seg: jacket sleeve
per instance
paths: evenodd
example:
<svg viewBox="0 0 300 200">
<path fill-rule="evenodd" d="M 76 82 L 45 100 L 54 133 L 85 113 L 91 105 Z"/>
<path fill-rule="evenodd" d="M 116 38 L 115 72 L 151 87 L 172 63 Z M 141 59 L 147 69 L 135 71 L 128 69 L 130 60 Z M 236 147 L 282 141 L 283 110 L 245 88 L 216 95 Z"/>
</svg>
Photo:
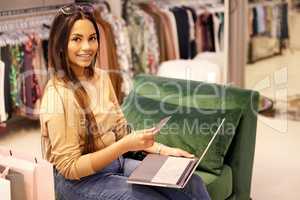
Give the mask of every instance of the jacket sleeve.
<svg viewBox="0 0 300 200">
<path fill-rule="evenodd" d="M 90 175 L 95 173 L 91 165 L 90 154 L 82 155 L 80 144 L 80 137 L 78 132 L 79 120 L 79 114 L 74 103 L 73 94 L 65 88 L 59 88 L 58 91 L 54 88 L 50 89 L 48 88 L 43 98 L 41 107 L 44 108 L 43 112 L 40 114 L 42 123 L 43 124 L 42 128 L 47 129 L 41 131 L 47 134 L 50 141 L 51 147 L 51 161 L 55 167 L 65 178 L 70 179 L 79 179 L 82 177 Z"/>
</svg>

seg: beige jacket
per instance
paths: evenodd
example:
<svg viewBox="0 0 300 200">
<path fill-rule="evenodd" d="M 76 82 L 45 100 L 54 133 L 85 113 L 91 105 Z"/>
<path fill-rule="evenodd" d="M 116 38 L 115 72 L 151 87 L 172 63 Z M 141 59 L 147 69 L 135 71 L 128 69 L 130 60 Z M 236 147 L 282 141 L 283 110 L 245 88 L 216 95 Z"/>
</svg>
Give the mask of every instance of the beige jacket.
<svg viewBox="0 0 300 200">
<path fill-rule="evenodd" d="M 40 111 L 40 117 L 42 137 L 42 150 L 44 158 L 51 162 L 55 167 L 65 178 L 72 179 L 77 179 L 95 173 L 91 165 L 90 154 L 83 155 L 85 136 L 85 117 L 77 102 L 71 89 L 67 87 L 64 83 L 56 78 L 53 78 L 48 81 L 42 100 Z M 95 78 L 90 81 L 82 83 L 86 90 L 91 100 L 91 109 L 95 116 L 101 134 L 93 136 L 97 150 L 104 148 L 102 141 L 104 142 L 105 146 L 109 146 L 117 140 L 123 137 L 127 132 L 127 123 L 117 101 L 109 76 L 106 71 L 97 69 Z M 120 131 L 116 133 L 113 129 L 118 129 L 121 127 Z M 117 122 L 121 117 L 121 120 L 118 124 Z"/>
</svg>

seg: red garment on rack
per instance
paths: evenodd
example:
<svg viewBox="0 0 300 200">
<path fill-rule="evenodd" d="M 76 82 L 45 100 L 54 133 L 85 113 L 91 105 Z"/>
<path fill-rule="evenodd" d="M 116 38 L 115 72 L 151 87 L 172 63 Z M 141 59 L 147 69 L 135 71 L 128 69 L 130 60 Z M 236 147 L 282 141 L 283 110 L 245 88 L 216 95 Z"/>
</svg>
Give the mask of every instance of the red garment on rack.
<svg viewBox="0 0 300 200">
<path fill-rule="evenodd" d="M 6 123 L 0 123 L 0 134 L 2 134 L 6 132 Z"/>
</svg>

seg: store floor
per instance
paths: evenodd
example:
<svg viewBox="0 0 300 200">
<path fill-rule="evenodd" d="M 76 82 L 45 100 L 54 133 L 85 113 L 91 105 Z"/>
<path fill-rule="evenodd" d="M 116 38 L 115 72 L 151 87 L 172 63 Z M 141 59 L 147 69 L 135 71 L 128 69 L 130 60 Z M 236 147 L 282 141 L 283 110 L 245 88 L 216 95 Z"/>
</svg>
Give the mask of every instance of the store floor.
<svg viewBox="0 0 300 200">
<path fill-rule="evenodd" d="M 273 119 L 259 116 L 258 119 L 256 150 L 252 183 L 252 198 L 255 200 L 264 200 L 268 199 L 277 200 L 287 199 L 292 200 L 296 200 L 300 199 L 300 157 L 298 153 L 300 148 L 300 122 L 291 121 L 283 118 L 277 118 Z M 279 101 L 289 95 L 295 94 L 300 91 L 299 76 L 300 72 L 299 63 L 300 52 L 294 52 L 286 51 L 284 55 L 275 57 L 272 59 L 261 61 L 246 67 L 246 87 L 250 89 L 256 89 L 262 94 Z M 14 118 L 10 123 L 8 132 L 0 135 L 0 145 L 23 151 L 29 154 L 41 155 L 40 146 L 39 123 L 21 118 Z"/>
<path fill-rule="evenodd" d="M 261 116 L 258 117 L 257 138 L 256 149 L 252 182 L 252 196 L 254 200 L 264 200 L 268 199 L 277 200 L 287 199 L 292 200 L 296 200 L 300 199 L 300 158 L 299 154 L 300 146 L 300 122 L 289 120 L 284 114 L 274 119 Z M 295 51 L 287 50 L 284 55 L 261 61 L 246 67 L 246 87 L 250 89 L 256 89 L 262 94 L 273 99 L 277 102 L 276 107 L 280 109 L 283 113 L 287 106 L 285 100 L 291 95 L 300 94 L 300 88 L 299 73 L 300 75 L 299 61 L 300 51 Z"/>
</svg>

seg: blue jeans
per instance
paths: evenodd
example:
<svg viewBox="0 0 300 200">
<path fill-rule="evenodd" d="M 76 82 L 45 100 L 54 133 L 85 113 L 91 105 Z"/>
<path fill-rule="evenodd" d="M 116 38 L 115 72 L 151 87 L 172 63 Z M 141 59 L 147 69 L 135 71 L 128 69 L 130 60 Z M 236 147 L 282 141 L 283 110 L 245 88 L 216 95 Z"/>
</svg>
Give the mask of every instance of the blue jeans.
<svg viewBox="0 0 300 200">
<path fill-rule="evenodd" d="M 67 200 L 140 200 L 165 200 L 169 199 L 174 200 L 210 200 L 209 195 L 200 177 L 195 175 L 193 175 L 184 189 L 178 189 L 161 187 L 149 186 L 130 184 L 126 182 L 127 178 L 140 163 L 140 161 L 124 158 L 121 156 L 101 171 L 89 176 L 81 178 L 80 180 L 69 180 L 65 178 L 54 169 L 55 183 L 55 190 L 60 199 Z"/>
</svg>

